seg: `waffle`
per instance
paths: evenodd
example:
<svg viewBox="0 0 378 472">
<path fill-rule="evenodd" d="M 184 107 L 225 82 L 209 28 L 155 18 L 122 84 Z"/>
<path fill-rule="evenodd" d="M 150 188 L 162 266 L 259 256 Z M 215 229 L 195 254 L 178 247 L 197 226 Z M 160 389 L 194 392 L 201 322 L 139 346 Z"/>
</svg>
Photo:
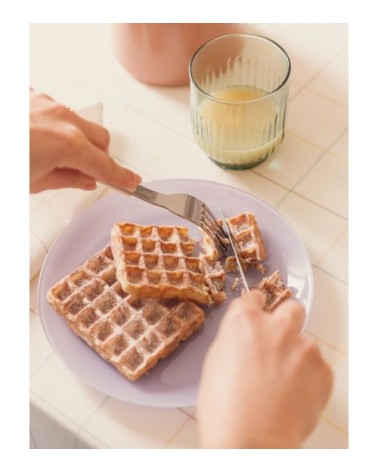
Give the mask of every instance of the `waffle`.
<svg viewBox="0 0 378 472">
<path fill-rule="evenodd" d="M 221 255 L 214 243 L 214 242 L 205 231 L 200 228 L 198 228 L 201 235 L 201 244 L 202 250 L 203 250 L 206 257 L 207 261 L 211 262 L 212 261 L 217 261 L 221 256 Z M 224 241 L 226 245 L 228 244 L 228 240 L 226 238 Z M 220 225 L 222 224 L 221 220 L 217 221 Z"/>
<path fill-rule="evenodd" d="M 283 301 L 291 297 L 292 293 L 290 289 L 286 287 L 278 270 L 266 278 L 265 276 L 260 282 L 253 286 L 254 290 L 255 289 L 261 290 L 266 296 L 266 303 L 264 309 L 267 311 L 272 311 Z"/>
<path fill-rule="evenodd" d="M 202 262 L 206 282 L 209 288 L 212 299 L 216 304 L 222 303 L 226 298 L 225 287 L 226 289 L 226 275 L 223 267 L 220 262 L 209 257 L 202 253 L 199 257 Z"/>
<path fill-rule="evenodd" d="M 176 226 L 142 226 L 137 224 L 119 222 L 113 225 L 111 233 L 111 246 L 117 270 L 117 277 L 124 291 L 136 297 L 148 297 L 165 299 L 174 298 L 187 299 L 201 304 L 210 305 L 213 301 L 212 295 L 208 282 L 212 278 L 206 274 L 202 260 L 194 255 L 196 243 L 189 235 L 188 228 Z"/>
<path fill-rule="evenodd" d="M 146 373 L 162 358 L 166 357 L 177 348 L 180 343 L 189 337 L 201 327 L 204 321 L 204 313 L 198 306 L 191 302 L 176 300 L 161 301 L 146 297 L 137 299 L 125 293 L 116 278 L 116 270 L 110 246 L 108 246 L 90 258 L 80 267 L 53 286 L 47 294 L 47 298 L 58 314 L 63 316 L 70 328 L 103 358 L 111 364 L 129 380 L 134 381 Z"/>
<path fill-rule="evenodd" d="M 244 212 L 227 219 L 227 222 L 237 244 L 237 248 L 240 261 L 244 271 L 251 267 L 255 268 L 264 274 L 265 272 L 265 268 L 262 263 L 267 255 L 259 227 L 253 214 L 248 212 Z M 225 270 L 228 272 L 232 272 L 237 271 L 237 266 L 235 258 L 232 256 L 226 259 Z"/>
</svg>

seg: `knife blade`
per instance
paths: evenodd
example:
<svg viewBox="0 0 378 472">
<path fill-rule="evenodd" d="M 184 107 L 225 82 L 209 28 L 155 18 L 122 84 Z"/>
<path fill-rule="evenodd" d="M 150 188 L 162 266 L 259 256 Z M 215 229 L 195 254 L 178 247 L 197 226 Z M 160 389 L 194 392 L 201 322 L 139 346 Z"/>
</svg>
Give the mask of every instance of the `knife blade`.
<svg viewBox="0 0 378 472">
<path fill-rule="evenodd" d="M 226 220 L 220 207 L 219 210 L 224 227 L 225 227 L 228 238 L 229 239 L 233 254 L 237 263 L 238 269 L 245 289 L 248 293 L 250 291 L 245 275 L 243 269 L 236 247 L 236 242 L 234 241 L 234 237 Z"/>
</svg>

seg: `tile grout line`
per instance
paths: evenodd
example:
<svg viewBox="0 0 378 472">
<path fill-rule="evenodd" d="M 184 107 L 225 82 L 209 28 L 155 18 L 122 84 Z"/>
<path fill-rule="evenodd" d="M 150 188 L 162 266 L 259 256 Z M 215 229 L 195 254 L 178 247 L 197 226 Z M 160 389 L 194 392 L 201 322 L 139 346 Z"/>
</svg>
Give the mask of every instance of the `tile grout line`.
<svg viewBox="0 0 378 472">
<path fill-rule="evenodd" d="M 29 367 L 29 380 L 31 380 L 45 365 L 54 355 L 55 353 L 53 349 L 51 347 L 51 351 L 38 367 L 37 367 L 31 373 L 30 364 Z"/>
<path fill-rule="evenodd" d="M 334 241 L 331 245 L 325 252 L 322 256 L 320 256 L 315 265 L 320 270 L 322 270 L 327 273 L 329 272 L 323 269 L 317 264 L 321 264 L 322 260 L 333 250 L 335 246 L 346 233 L 347 233 L 349 229 L 348 225 Z M 348 278 L 348 272 L 347 274 L 347 280 Z M 340 279 L 338 280 L 342 281 L 344 280 Z"/>
<path fill-rule="evenodd" d="M 256 170 L 251 169 L 250 171 L 269 182 L 274 184 L 282 189 L 287 191 L 287 193 L 281 197 L 281 198 L 273 207 L 277 209 L 282 202 L 291 194 L 303 199 L 307 201 L 321 209 L 326 211 L 348 222 L 348 218 L 344 216 L 339 214 L 334 211 L 295 191 L 294 189 L 302 180 L 308 173 L 308 172 L 292 187 L 294 188 L 289 188 L 279 183 L 260 173 Z M 309 170 L 310 171 L 323 155 L 326 151 L 316 160 Z"/>
<path fill-rule="evenodd" d="M 326 341 L 315 334 L 305 329 L 304 331 L 305 331 L 307 335 L 312 337 L 323 344 L 332 349 L 335 351 L 336 351 L 336 355 L 339 356 L 341 355 L 346 357 L 348 360 L 348 353 L 335 346 L 327 341 Z M 332 367 L 337 361 L 336 359 L 333 364 L 332 362 Z"/>
<path fill-rule="evenodd" d="M 181 426 L 177 429 L 167 441 L 164 446 L 164 449 L 167 449 L 168 447 L 186 426 L 189 422 L 193 420 L 190 416 L 188 416 Z M 181 411 L 180 408 L 179 410 Z M 184 411 L 183 413 L 185 413 Z"/>
<path fill-rule="evenodd" d="M 295 191 L 295 189 L 308 175 L 314 168 L 324 157 L 329 151 L 332 147 L 344 134 L 348 129 L 348 127 L 346 127 L 326 148 L 323 148 L 322 147 L 323 151 L 307 170 L 304 174 L 299 180 L 293 187 L 292 190 Z"/>
<path fill-rule="evenodd" d="M 46 244 L 41 240 L 39 236 L 36 235 L 32 228 L 30 228 L 30 231 L 31 233 L 42 246 L 46 253 L 45 256 L 45 258 L 49 250 L 46 246 Z"/>
<path fill-rule="evenodd" d="M 321 418 L 324 421 L 328 424 L 333 427 L 339 432 L 345 434 L 348 438 L 349 432 L 348 434 L 348 430 L 345 430 L 341 427 L 329 419 L 326 415 L 322 415 Z"/>
<path fill-rule="evenodd" d="M 80 428 L 75 436 L 75 446 L 79 445 L 78 444 L 80 432 L 84 432 L 92 438 L 97 442 L 101 444 L 103 449 L 111 449 L 112 447 L 98 438 L 88 431 L 82 428 Z M 77 447 L 76 447 L 77 449 L 79 448 Z M 98 449 L 97 446 L 96 449 Z"/>
<path fill-rule="evenodd" d="M 99 411 L 99 410 L 109 398 L 108 396 L 103 400 L 101 402 L 94 411 L 92 411 L 90 415 L 84 420 L 82 424 L 81 424 L 69 417 L 54 405 L 47 401 L 36 392 L 32 392 L 33 395 L 38 398 L 38 400 L 47 405 L 54 410 L 60 415 L 64 417 L 71 424 L 75 425 L 75 429 L 72 433 L 75 439 L 75 445 L 78 441 L 78 437 L 81 431 L 91 435 L 95 439 L 108 447 L 110 446 L 101 440 L 85 429 L 85 425 L 94 414 Z"/>
<path fill-rule="evenodd" d="M 80 428 L 80 424 L 76 422 L 76 421 L 69 417 L 55 406 L 51 404 L 51 403 L 47 401 L 37 393 L 35 392 L 31 392 L 34 396 L 38 398 L 39 401 L 47 405 L 54 410 L 60 415 L 64 417 L 66 420 L 74 425 L 78 428 Z"/>
<path fill-rule="evenodd" d="M 313 267 L 314 267 L 318 270 L 331 277 L 343 284 L 347 287 L 349 287 L 349 283 L 341 279 L 337 276 L 326 270 L 318 266 L 317 263 L 312 263 Z M 333 246 L 333 243 L 332 244 Z"/>
<path fill-rule="evenodd" d="M 187 412 L 182 408 L 178 407 L 180 408 L 176 408 L 180 411 L 185 414 L 189 417 L 196 421 L 196 419 L 195 414 L 192 414 Z"/>
<path fill-rule="evenodd" d="M 340 56 L 340 52 L 334 52 L 333 56 L 319 69 L 317 69 L 315 73 L 303 84 L 300 90 L 301 91 L 305 90 L 331 102 L 331 103 L 336 104 L 345 108 L 348 110 L 348 105 L 345 105 L 345 104 L 331 98 L 311 89 L 309 86 L 311 82 L 319 76 L 335 59 L 336 58 Z M 299 94 L 297 93 L 296 92 L 295 97 Z"/>
<path fill-rule="evenodd" d="M 194 138 L 190 137 L 183 132 L 178 130 L 171 127 L 165 123 L 157 120 L 154 116 L 152 116 L 148 113 L 141 111 L 133 106 L 132 102 L 130 103 L 124 101 L 120 101 L 123 106 L 128 108 L 126 111 L 131 111 L 142 117 L 152 121 L 155 125 L 161 126 L 167 130 L 181 137 L 194 141 Z M 109 121 L 108 127 L 124 113 L 125 113 L 125 109 L 124 111 L 119 112 L 116 117 Z M 107 93 L 108 97 L 114 100 L 119 100 L 118 96 Z M 100 93 L 105 93 L 98 87 L 94 86 L 93 90 Z M 89 85 L 85 81 L 81 81 L 81 85 L 85 86 Z M 188 115 L 190 118 L 190 103 L 188 103 Z"/>
<path fill-rule="evenodd" d="M 77 432 L 75 436 L 75 444 L 78 440 L 78 437 L 82 431 L 86 433 L 87 434 L 89 434 L 95 439 L 108 447 L 111 447 L 105 443 L 101 440 L 99 439 L 91 433 L 86 429 L 86 425 L 95 414 L 99 411 L 100 411 L 103 406 L 109 401 L 110 397 L 106 396 L 100 403 L 89 415 L 83 422 L 79 427 Z"/>
<path fill-rule="evenodd" d="M 303 199 L 304 200 L 311 203 L 319 208 L 324 210 L 333 215 L 345 221 L 345 222 L 349 222 L 348 217 L 342 215 L 319 203 L 314 201 L 307 197 L 293 190 L 289 192 L 291 193 L 291 194 Z"/>
<path fill-rule="evenodd" d="M 315 143 L 299 134 L 296 133 L 289 128 L 285 129 L 285 135 L 289 135 L 302 142 L 303 143 L 315 148 L 319 150 L 321 152 L 320 156 L 327 152 L 333 152 L 329 150 L 337 141 L 337 140 L 341 138 L 344 133 L 348 131 L 348 127 L 346 127 L 341 133 L 331 144 L 326 147 L 324 147 L 316 143 Z"/>
<path fill-rule="evenodd" d="M 308 38 L 301 35 L 289 28 L 284 27 L 277 23 L 276 27 L 285 32 L 285 33 L 296 37 L 319 48 L 324 49 L 330 52 L 334 53 L 338 55 L 341 55 L 343 50 L 345 49 L 345 45 L 341 48 L 336 51 L 336 50 L 322 44 L 318 42 Z M 349 29 L 346 35 L 348 38 Z M 288 23 L 283 23 L 286 24 Z"/>
</svg>

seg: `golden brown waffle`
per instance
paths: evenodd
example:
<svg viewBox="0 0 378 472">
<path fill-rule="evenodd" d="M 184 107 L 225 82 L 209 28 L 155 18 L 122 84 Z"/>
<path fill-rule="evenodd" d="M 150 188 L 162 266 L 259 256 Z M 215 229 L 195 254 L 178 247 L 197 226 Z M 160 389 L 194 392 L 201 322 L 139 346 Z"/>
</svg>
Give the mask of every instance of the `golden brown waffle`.
<svg viewBox="0 0 378 472">
<path fill-rule="evenodd" d="M 272 311 L 283 301 L 291 297 L 292 293 L 290 289 L 286 287 L 278 270 L 269 276 L 264 278 L 252 288 L 261 290 L 266 296 L 266 303 L 264 309 L 268 311 Z"/>
<path fill-rule="evenodd" d="M 124 291 L 136 297 L 147 297 L 167 299 L 176 297 L 189 300 L 208 305 L 213 302 L 202 261 L 198 257 L 194 257 L 195 242 L 189 235 L 188 228 L 175 226 L 143 226 L 136 224 L 119 222 L 114 225 L 111 232 L 111 246 L 117 270 L 117 277 Z"/>
<path fill-rule="evenodd" d="M 244 212 L 227 219 L 231 233 L 232 233 L 236 242 L 239 257 L 244 270 L 251 266 L 263 273 L 265 273 L 265 269 L 262 262 L 267 256 L 266 250 L 262 238 L 260 230 L 256 221 L 255 217 L 252 213 Z M 226 262 L 226 271 L 236 271 L 237 267 L 236 262 L 234 257 L 229 257 Z"/>
<path fill-rule="evenodd" d="M 225 287 L 226 289 L 226 275 L 223 267 L 220 262 L 213 259 L 203 254 L 199 256 L 202 262 L 205 275 L 205 279 L 208 286 L 210 290 L 211 297 L 216 304 L 222 303 L 226 298 Z"/>
<path fill-rule="evenodd" d="M 110 246 L 107 247 L 87 260 L 83 265 L 57 283 L 49 290 L 47 298 L 56 311 L 65 318 L 70 328 L 103 358 L 114 366 L 129 380 L 135 381 L 147 372 L 162 358 L 166 357 L 177 348 L 180 343 L 189 337 L 201 327 L 204 321 L 204 312 L 195 303 L 176 300 L 161 301 L 147 297 L 137 299 L 125 293 L 116 278 L 116 271 Z"/>
<path fill-rule="evenodd" d="M 214 242 L 205 231 L 200 228 L 198 228 L 201 235 L 201 246 L 208 261 L 217 261 L 221 256 L 218 249 L 217 248 L 214 243 Z M 222 225 L 221 219 L 217 222 L 221 225 Z M 226 245 L 228 244 L 228 240 L 224 241 Z"/>
</svg>

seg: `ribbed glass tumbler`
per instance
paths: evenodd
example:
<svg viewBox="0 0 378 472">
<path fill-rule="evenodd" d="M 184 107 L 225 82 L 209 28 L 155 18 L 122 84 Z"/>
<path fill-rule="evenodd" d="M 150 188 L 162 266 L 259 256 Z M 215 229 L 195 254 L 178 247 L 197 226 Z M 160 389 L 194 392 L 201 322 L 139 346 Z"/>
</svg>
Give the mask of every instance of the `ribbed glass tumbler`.
<svg viewBox="0 0 378 472">
<path fill-rule="evenodd" d="M 275 149 L 284 137 L 285 120 L 288 90 L 288 82 L 291 66 L 287 53 L 276 43 L 262 36 L 242 33 L 222 36 L 208 42 L 198 49 L 192 58 L 189 69 L 190 81 L 192 127 L 196 141 L 208 156 L 219 166 L 230 169 L 245 169 L 253 167 L 264 161 Z"/>
</svg>

